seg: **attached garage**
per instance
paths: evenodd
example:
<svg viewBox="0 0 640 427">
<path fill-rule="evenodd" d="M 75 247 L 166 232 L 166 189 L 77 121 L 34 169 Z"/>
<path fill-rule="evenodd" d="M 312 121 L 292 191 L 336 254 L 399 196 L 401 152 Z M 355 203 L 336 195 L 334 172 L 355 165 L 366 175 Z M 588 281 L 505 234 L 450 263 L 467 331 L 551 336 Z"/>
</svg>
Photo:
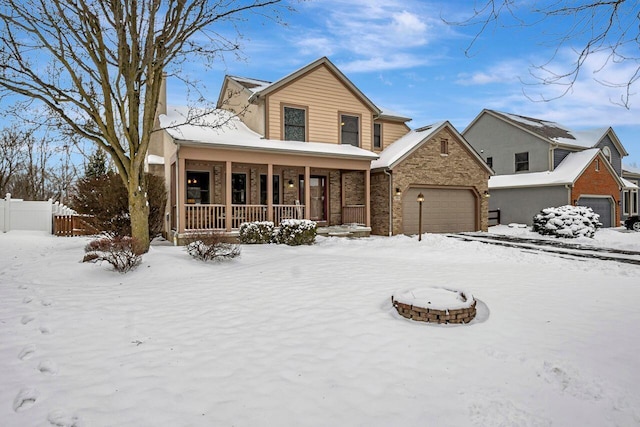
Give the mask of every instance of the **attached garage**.
<svg viewBox="0 0 640 427">
<path fill-rule="evenodd" d="M 412 187 L 403 194 L 403 233 L 410 235 L 419 234 L 419 204 L 416 199 L 421 192 L 424 196 L 424 201 L 422 205 L 422 232 L 437 233 L 451 233 L 469 231 L 477 231 L 478 205 L 477 198 L 471 189 L 427 188 Z"/>
<path fill-rule="evenodd" d="M 577 204 L 580 206 L 585 206 L 589 207 L 596 213 L 600 216 L 600 221 L 603 227 L 610 227 L 614 226 L 612 221 L 613 215 L 614 210 L 613 201 L 610 197 L 580 197 Z"/>
</svg>

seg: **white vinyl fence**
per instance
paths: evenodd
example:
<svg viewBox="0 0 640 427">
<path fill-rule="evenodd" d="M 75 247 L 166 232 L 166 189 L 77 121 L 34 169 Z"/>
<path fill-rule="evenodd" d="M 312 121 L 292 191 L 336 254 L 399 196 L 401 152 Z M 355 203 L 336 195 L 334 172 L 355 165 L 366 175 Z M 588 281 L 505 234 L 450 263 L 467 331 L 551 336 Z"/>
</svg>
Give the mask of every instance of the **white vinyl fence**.
<svg viewBox="0 0 640 427">
<path fill-rule="evenodd" d="M 75 211 L 50 199 L 47 201 L 25 201 L 21 199 L 12 199 L 10 193 L 7 193 L 4 199 L 0 199 L 0 231 L 5 232 L 13 230 L 22 230 L 45 231 L 52 234 L 52 228 L 53 216 L 60 215 L 70 215 L 75 214 Z"/>
</svg>

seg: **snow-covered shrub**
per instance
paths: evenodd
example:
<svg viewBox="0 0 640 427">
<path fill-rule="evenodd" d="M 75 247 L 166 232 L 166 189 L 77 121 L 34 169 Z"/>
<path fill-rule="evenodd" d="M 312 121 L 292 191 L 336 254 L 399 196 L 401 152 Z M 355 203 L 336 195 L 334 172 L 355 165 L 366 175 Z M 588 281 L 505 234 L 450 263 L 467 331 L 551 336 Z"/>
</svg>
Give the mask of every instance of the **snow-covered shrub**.
<svg viewBox="0 0 640 427">
<path fill-rule="evenodd" d="M 304 244 L 309 245 L 314 243 L 317 232 L 317 226 L 316 222 L 309 220 L 286 219 L 281 222 L 278 232 L 274 234 L 274 242 L 281 244 L 285 244 L 294 246 Z"/>
<path fill-rule="evenodd" d="M 189 255 L 196 259 L 203 261 L 230 259 L 239 256 L 241 251 L 238 245 L 224 241 L 224 237 L 219 233 L 201 233 L 193 234 L 188 238 L 188 242 L 186 249 Z"/>
<path fill-rule="evenodd" d="M 543 235 L 554 235 L 557 237 L 574 238 L 579 237 L 594 237 L 595 232 L 603 225 L 599 221 L 600 217 L 591 208 L 584 206 L 579 206 L 565 205 L 565 206 L 545 208 L 533 218 L 533 230 Z"/>
<path fill-rule="evenodd" d="M 270 221 L 257 221 L 255 222 L 245 222 L 240 225 L 239 234 L 239 239 L 242 244 L 257 244 L 272 243 L 274 232 L 274 223 Z"/>
<path fill-rule="evenodd" d="M 85 255 L 82 262 L 91 262 L 106 261 L 113 266 L 115 270 L 121 273 L 125 273 L 135 268 L 141 263 L 143 250 L 141 246 L 136 239 L 128 236 L 107 236 L 91 241 L 85 248 Z"/>
</svg>

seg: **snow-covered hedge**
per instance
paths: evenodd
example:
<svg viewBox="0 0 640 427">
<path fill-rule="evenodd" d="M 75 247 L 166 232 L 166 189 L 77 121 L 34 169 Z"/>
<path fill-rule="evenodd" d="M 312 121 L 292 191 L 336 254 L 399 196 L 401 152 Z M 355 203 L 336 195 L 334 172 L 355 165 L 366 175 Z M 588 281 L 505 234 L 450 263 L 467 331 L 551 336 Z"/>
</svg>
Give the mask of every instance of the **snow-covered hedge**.
<svg viewBox="0 0 640 427">
<path fill-rule="evenodd" d="M 272 243 L 274 232 L 274 223 L 270 221 L 258 221 L 256 222 L 245 222 L 240 225 L 239 236 L 240 243 L 247 244 L 257 244 Z"/>
<path fill-rule="evenodd" d="M 314 243 L 317 232 L 317 226 L 316 222 L 308 220 L 286 219 L 281 222 L 278 232 L 274 236 L 274 241 L 277 243 L 291 245 L 309 245 Z"/>
<path fill-rule="evenodd" d="M 599 215 L 593 212 L 591 208 L 583 206 L 579 206 L 565 205 L 565 206 L 545 208 L 533 218 L 533 230 L 543 235 L 554 235 L 558 237 L 572 238 L 581 237 L 594 237 L 595 232 L 602 226 Z"/>
</svg>

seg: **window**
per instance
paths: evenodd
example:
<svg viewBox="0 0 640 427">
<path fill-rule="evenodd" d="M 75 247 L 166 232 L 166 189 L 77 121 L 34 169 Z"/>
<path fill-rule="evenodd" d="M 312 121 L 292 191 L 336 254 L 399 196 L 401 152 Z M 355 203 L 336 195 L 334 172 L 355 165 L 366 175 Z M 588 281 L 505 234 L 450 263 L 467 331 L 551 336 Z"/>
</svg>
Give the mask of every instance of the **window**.
<svg viewBox="0 0 640 427">
<path fill-rule="evenodd" d="M 600 169 L 600 163 L 598 158 L 596 158 L 595 163 L 595 171 L 599 171 Z"/>
<path fill-rule="evenodd" d="M 359 117 L 346 115 L 341 115 L 341 120 L 340 124 L 341 128 L 341 144 L 347 144 L 352 145 L 358 147 L 360 146 L 359 139 Z"/>
<path fill-rule="evenodd" d="M 493 158 L 491 157 L 487 157 L 486 162 L 487 165 L 491 168 L 493 168 Z"/>
<path fill-rule="evenodd" d="M 232 204 L 241 204 L 243 205 L 247 203 L 246 196 L 246 174 L 242 173 L 232 173 Z"/>
<path fill-rule="evenodd" d="M 284 140 L 301 141 L 306 141 L 306 111 L 305 109 L 289 107 L 284 107 L 283 115 L 284 117 L 283 124 L 284 122 Z"/>
<path fill-rule="evenodd" d="M 515 171 L 517 172 L 524 171 L 528 171 L 529 169 L 529 163 L 528 152 L 524 152 L 526 153 L 516 153 L 515 156 Z"/>
<path fill-rule="evenodd" d="M 624 190 L 623 193 L 623 215 L 627 216 L 630 215 L 631 207 L 631 191 L 629 190 Z"/>
<path fill-rule="evenodd" d="M 280 175 L 273 175 L 273 193 L 272 204 L 276 205 L 280 203 Z M 267 205 L 267 175 L 260 175 L 260 204 Z"/>
<path fill-rule="evenodd" d="M 441 154 L 444 155 L 448 155 L 449 153 L 449 149 L 448 140 L 446 139 L 441 139 Z"/>
<path fill-rule="evenodd" d="M 611 151 L 609 147 L 608 146 L 604 146 L 602 149 L 602 151 L 605 157 L 610 164 L 611 162 Z"/>
<path fill-rule="evenodd" d="M 381 133 L 381 129 L 382 125 L 379 123 L 374 123 L 374 131 L 373 148 L 376 149 L 381 149 L 382 147 Z"/>
<path fill-rule="evenodd" d="M 187 193 L 187 204 L 210 204 L 209 191 L 209 172 L 203 172 L 187 171 L 186 175 Z"/>
</svg>

